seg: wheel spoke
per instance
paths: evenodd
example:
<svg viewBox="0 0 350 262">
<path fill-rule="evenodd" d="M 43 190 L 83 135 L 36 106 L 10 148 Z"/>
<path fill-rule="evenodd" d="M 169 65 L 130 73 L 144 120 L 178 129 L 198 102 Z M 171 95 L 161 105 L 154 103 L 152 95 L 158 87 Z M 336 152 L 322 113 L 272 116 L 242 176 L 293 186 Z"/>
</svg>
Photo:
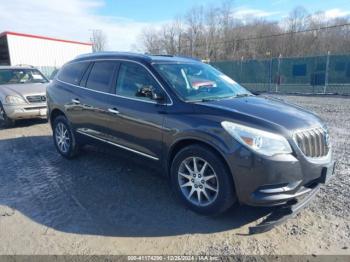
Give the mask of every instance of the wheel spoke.
<svg viewBox="0 0 350 262">
<path fill-rule="evenodd" d="M 207 167 L 208 163 L 206 162 L 205 162 L 201 169 L 200 173 L 203 177 L 204 175 L 204 173 Z"/>
<path fill-rule="evenodd" d="M 197 192 L 198 203 L 201 205 L 202 200 L 201 197 L 201 192 L 199 189 Z"/>
<path fill-rule="evenodd" d="M 207 181 L 216 177 L 215 175 L 211 175 L 209 176 L 205 176 L 202 178 L 206 181 Z"/>
<path fill-rule="evenodd" d="M 192 182 L 190 181 L 189 181 L 186 183 L 181 185 L 181 187 L 187 187 L 192 186 Z"/>
<path fill-rule="evenodd" d="M 197 173 L 198 173 L 197 160 L 197 158 L 195 157 L 193 157 L 193 162 L 194 172 Z"/>
<path fill-rule="evenodd" d="M 190 199 L 195 191 L 196 191 L 194 187 L 193 186 L 188 196 L 189 200 Z"/>
<path fill-rule="evenodd" d="M 66 152 L 67 147 L 66 149 L 66 143 L 63 142 L 62 144 L 62 148 L 63 152 Z"/>
<path fill-rule="evenodd" d="M 217 192 L 217 189 L 214 188 L 208 184 L 203 185 L 206 186 L 204 187 L 212 191 Z"/>
<path fill-rule="evenodd" d="M 192 177 L 189 175 L 179 172 L 178 174 L 184 177 L 189 180 L 191 180 Z"/>
<path fill-rule="evenodd" d="M 184 163 L 184 164 L 186 168 L 190 174 L 193 173 L 193 170 L 189 167 L 187 163 Z"/>
<path fill-rule="evenodd" d="M 208 201 L 210 200 L 210 199 L 205 189 L 202 191 L 204 196 L 205 196 Z"/>
</svg>

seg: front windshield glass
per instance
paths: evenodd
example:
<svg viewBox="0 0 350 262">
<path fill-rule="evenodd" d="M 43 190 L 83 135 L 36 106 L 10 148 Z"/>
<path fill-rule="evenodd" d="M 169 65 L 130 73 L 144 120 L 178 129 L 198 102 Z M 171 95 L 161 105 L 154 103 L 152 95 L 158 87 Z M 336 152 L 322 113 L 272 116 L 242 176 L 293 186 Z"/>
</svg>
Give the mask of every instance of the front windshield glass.
<svg viewBox="0 0 350 262">
<path fill-rule="evenodd" d="M 244 95 L 251 95 L 251 93 L 230 78 L 209 65 L 200 63 L 192 64 L 187 63 L 181 64 L 170 63 L 166 64 L 155 64 L 154 66 L 159 72 L 170 84 L 175 90 L 180 97 L 186 101 L 200 101 L 221 99 L 234 97 Z"/>
<path fill-rule="evenodd" d="M 16 84 L 35 83 L 47 83 L 48 81 L 38 70 L 34 69 L 0 69 L 0 85 L 9 84 Z"/>
</svg>

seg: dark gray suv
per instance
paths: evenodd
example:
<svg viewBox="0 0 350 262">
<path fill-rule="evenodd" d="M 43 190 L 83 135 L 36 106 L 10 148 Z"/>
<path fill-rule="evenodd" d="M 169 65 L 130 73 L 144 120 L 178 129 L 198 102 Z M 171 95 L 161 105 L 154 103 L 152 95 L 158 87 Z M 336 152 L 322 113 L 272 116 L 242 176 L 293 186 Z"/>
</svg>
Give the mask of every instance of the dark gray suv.
<svg viewBox="0 0 350 262">
<path fill-rule="evenodd" d="M 100 141 L 145 157 L 153 165 L 159 167 L 170 180 L 175 192 L 184 203 L 193 210 L 202 214 L 217 214 L 226 210 L 236 202 L 257 206 L 269 206 L 293 204 L 299 201 L 305 202 L 315 195 L 320 185 L 326 182 L 333 173 L 334 165 L 327 128 L 316 115 L 301 108 L 276 99 L 253 95 L 234 81 L 211 66 L 189 58 L 145 55 L 126 53 L 100 53 L 81 56 L 65 65 L 47 89 L 48 111 L 53 131 L 54 143 L 59 153 L 67 158 L 75 157 L 80 145 L 91 139 Z"/>
</svg>

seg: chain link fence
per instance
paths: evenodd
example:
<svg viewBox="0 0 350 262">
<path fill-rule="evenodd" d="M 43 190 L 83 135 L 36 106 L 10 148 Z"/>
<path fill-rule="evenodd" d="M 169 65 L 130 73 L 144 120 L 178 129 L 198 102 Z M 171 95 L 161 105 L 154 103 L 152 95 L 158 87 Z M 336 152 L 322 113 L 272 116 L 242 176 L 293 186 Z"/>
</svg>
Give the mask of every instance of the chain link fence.
<svg viewBox="0 0 350 262">
<path fill-rule="evenodd" d="M 218 69 L 232 78 L 243 86 L 253 92 L 267 92 L 290 93 L 315 94 L 333 94 L 350 95 L 350 55 L 331 55 L 329 52 L 327 55 L 321 56 L 286 58 L 281 57 L 261 60 L 250 60 L 222 61 L 212 62 L 211 64 Z"/>
</svg>

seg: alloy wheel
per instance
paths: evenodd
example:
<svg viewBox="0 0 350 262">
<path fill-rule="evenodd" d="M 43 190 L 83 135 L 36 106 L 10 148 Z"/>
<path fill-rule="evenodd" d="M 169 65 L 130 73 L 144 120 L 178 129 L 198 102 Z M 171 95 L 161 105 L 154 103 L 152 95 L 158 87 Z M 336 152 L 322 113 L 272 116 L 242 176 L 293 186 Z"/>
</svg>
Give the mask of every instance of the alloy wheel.
<svg viewBox="0 0 350 262">
<path fill-rule="evenodd" d="M 213 203 L 216 199 L 219 191 L 219 187 L 218 178 L 214 170 L 208 162 L 203 159 L 199 157 L 190 157 L 181 162 L 179 167 L 178 174 L 178 179 L 179 185 L 183 194 L 186 198 L 190 202 L 197 206 L 207 206 Z"/>
<path fill-rule="evenodd" d="M 59 149 L 62 153 L 67 153 L 69 150 L 71 142 L 69 135 L 69 132 L 67 128 L 63 123 L 59 122 L 56 127 L 55 130 L 55 136 L 57 145 Z"/>
<path fill-rule="evenodd" d="M 5 112 L 0 104 L 0 120 L 3 120 L 4 121 L 6 116 L 5 113 Z"/>
</svg>

